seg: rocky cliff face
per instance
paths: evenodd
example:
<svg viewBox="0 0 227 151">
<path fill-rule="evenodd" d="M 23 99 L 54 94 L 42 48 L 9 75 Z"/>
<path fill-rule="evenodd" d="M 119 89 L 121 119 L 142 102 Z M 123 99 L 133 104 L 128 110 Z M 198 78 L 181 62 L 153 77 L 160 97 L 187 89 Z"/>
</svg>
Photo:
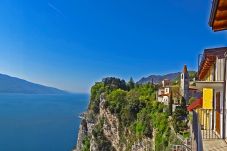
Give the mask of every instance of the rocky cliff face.
<svg viewBox="0 0 227 151">
<path fill-rule="evenodd" d="M 152 150 L 153 146 L 153 139 L 144 137 L 137 140 L 132 139 L 134 138 L 127 139 L 127 137 L 131 137 L 130 136 L 131 131 L 126 128 L 121 128 L 119 125 L 119 120 L 117 116 L 112 114 L 109 110 L 105 108 L 105 99 L 102 97 L 100 97 L 99 112 L 99 114 L 94 116 L 90 114 L 93 114 L 88 110 L 86 114 L 80 125 L 80 127 L 78 135 L 77 145 L 74 151 L 90 150 L 91 151 L 126 151 L 124 150 L 131 151 L 148 151 Z"/>
</svg>

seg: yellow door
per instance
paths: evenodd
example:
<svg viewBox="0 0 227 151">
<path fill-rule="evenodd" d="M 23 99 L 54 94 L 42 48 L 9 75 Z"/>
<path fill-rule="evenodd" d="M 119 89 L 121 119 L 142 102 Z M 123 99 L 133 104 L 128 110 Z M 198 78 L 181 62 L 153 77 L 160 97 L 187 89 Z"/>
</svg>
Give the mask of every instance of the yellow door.
<svg viewBox="0 0 227 151">
<path fill-rule="evenodd" d="M 213 109 L 213 89 L 209 88 L 203 88 L 203 109 Z"/>
<path fill-rule="evenodd" d="M 204 108 L 202 115 L 202 121 L 203 121 L 202 123 L 204 127 L 204 129 L 211 129 L 212 125 L 212 117 L 213 101 L 213 89 L 209 88 L 203 88 L 203 110 Z"/>
</svg>

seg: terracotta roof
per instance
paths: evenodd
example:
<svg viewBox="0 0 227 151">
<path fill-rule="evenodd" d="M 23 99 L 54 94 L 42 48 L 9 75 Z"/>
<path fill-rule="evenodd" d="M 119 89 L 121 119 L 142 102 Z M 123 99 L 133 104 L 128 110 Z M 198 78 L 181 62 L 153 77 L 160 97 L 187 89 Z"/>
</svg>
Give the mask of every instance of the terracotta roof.
<svg viewBox="0 0 227 151">
<path fill-rule="evenodd" d="M 202 99 L 196 99 L 192 104 L 187 107 L 187 110 L 190 111 L 191 111 L 197 108 L 202 107 L 203 101 Z"/>
<path fill-rule="evenodd" d="M 203 57 L 200 64 L 198 75 L 199 80 L 203 79 L 204 78 L 211 67 L 216 61 L 216 57 L 220 58 L 224 58 L 225 54 L 227 51 L 227 47 L 221 47 L 219 48 L 205 49 L 203 55 Z"/>
<path fill-rule="evenodd" d="M 225 0 L 213 0 L 212 7 L 210 15 L 209 25 L 211 26 L 214 31 L 218 31 L 225 30 L 227 29 L 227 1 Z"/>
<path fill-rule="evenodd" d="M 188 73 L 187 66 L 188 65 L 184 65 L 183 72 L 184 73 Z"/>
</svg>

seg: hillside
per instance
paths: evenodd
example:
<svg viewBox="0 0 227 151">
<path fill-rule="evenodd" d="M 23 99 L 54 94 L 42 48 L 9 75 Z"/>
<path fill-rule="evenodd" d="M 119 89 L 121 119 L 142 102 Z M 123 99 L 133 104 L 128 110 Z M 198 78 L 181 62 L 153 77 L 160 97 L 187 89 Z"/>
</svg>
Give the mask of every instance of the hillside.
<svg viewBox="0 0 227 151">
<path fill-rule="evenodd" d="M 137 83 L 140 84 L 152 83 L 152 79 L 153 81 L 153 83 L 156 84 L 161 83 L 162 80 L 167 79 L 171 80 L 172 81 L 176 81 L 180 80 L 180 74 L 182 73 L 178 72 L 175 72 L 177 73 L 172 73 L 164 75 L 149 75 L 151 76 L 141 78 Z M 196 76 L 196 72 L 194 71 L 189 71 L 189 75 L 191 80 Z"/>
<path fill-rule="evenodd" d="M 38 84 L 34 84 L 36 83 L 29 82 L 25 80 L 14 77 L 9 76 L 4 74 L 0 74 L 0 93 L 15 93 L 32 94 L 63 94 L 68 92 L 62 90 L 51 87 L 45 86 Z"/>
</svg>

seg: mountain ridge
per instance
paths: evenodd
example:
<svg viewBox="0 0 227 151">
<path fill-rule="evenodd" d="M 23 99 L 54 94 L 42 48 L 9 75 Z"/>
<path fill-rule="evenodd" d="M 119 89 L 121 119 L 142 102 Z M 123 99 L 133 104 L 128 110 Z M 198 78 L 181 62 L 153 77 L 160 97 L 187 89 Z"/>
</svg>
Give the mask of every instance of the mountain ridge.
<svg viewBox="0 0 227 151">
<path fill-rule="evenodd" d="M 1 74 L 0 72 L 0 93 L 13 93 L 30 94 L 65 94 L 69 93 L 69 92 L 56 88 L 39 84 L 35 83 L 19 78 L 11 76 L 6 74 Z"/>
<path fill-rule="evenodd" d="M 141 84 L 151 83 L 154 82 L 152 83 L 157 84 L 161 83 L 161 81 L 165 79 L 169 79 L 170 81 L 174 81 L 179 80 L 181 72 L 175 72 L 171 73 L 162 75 L 152 75 L 145 77 L 143 77 L 136 83 Z M 196 75 L 196 71 L 188 71 L 189 73 L 190 79 L 194 78 Z"/>
</svg>

